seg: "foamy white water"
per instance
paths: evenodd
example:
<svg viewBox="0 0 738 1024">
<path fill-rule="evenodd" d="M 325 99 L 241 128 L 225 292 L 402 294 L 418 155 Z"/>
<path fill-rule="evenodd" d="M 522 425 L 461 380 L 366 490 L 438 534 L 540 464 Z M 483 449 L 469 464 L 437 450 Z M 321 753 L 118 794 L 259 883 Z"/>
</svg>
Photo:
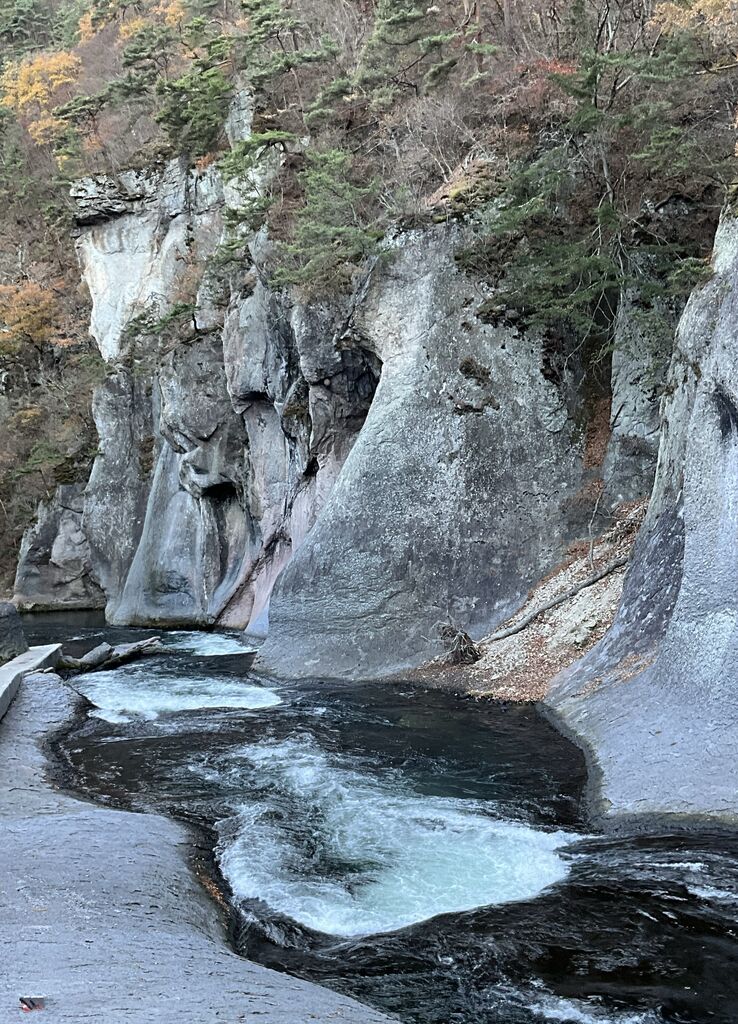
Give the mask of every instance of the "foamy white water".
<svg viewBox="0 0 738 1024">
<path fill-rule="evenodd" d="M 253 684 L 215 676 L 188 676 L 169 674 L 160 668 L 153 668 L 150 662 L 144 661 L 130 666 L 81 676 L 76 682 L 77 686 L 98 708 L 90 714 L 110 722 L 126 722 L 138 717 L 151 720 L 162 714 L 209 708 L 229 708 L 262 709 L 281 704 L 281 699 L 274 691 Z"/>
<path fill-rule="evenodd" d="M 539 1015 L 542 1021 L 551 1022 L 555 1024 L 658 1024 L 663 1019 L 653 1011 L 634 1012 L 626 1010 L 616 1011 L 595 1005 L 590 1001 L 562 998 L 552 995 L 546 995 L 529 1003 L 525 1003 L 526 1008 Z"/>
<path fill-rule="evenodd" d="M 164 632 L 160 634 L 162 642 L 168 649 L 184 651 L 198 655 L 207 656 L 214 656 L 238 654 L 244 654 L 253 651 L 253 647 L 242 641 L 238 635 L 213 633 L 202 631 L 180 631 L 174 630 Z"/>
<path fill-rule="evenodd" d="M 256 789 L 259 798 L 241 804 L 237 814 L 220 825 L 219 860 L 237 898 L 264 900 L 271 908 L 316 931 L 347 936 L 391 931 L 441 914 L 533 897 L 568 874 L 568 865 L 558 852 L 574 837 L 564 832 L 546 832 L 491 816 L 492 807 L 468 801 L 409 793 L 391 777 L 375 780 L 329 757 L 308 737 L 278 742 L 267 742 L 241 747 L 232 757 L 230 772 L 242 775 L 246 793 Z"/>
<path fill-rule="evenodd" d="M 699 898 L 710 902 L 725 903 L 738 903 L 738 893 L 708 885 L 701 886 L 688 886 L 688 891 Z"/>
</svg>

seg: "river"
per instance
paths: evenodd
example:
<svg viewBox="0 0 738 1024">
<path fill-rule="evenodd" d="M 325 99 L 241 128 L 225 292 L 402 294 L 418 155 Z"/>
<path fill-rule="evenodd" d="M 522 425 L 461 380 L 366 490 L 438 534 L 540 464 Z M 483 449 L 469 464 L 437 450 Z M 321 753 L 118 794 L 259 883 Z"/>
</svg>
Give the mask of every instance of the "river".
<svg viewBox="0 0 738 1024">
<path fill-rule="evenodd" d="M 659 1021 L 734 1024 L 738 1017 L 738 835 L 725 830 L 604 836 L 591 833 L 581 811 L 586 772 L 581 754 L 531 707 L 484 702 L 405 684 L 274 683 L 247 672 L 243 645 L 236 635 L 175 631 L 163 634 L 166 654 L 130 666 L 78 677 L 76 684 L 97 707 L 53 743 L 68 787 L 106 804 L 171 815 L 205 827 L 215 838 L 215 861 L 231 900 L 234 946 L 250 959 L 348 993 L 411 1024 L 653 1024 Z M 94 615 L 28 615 L 24 621 L 31 643 L 62 641 L 77 654 L 104 639 L 116 643 L 154 632 L 106 627 Z"/>
</svg>

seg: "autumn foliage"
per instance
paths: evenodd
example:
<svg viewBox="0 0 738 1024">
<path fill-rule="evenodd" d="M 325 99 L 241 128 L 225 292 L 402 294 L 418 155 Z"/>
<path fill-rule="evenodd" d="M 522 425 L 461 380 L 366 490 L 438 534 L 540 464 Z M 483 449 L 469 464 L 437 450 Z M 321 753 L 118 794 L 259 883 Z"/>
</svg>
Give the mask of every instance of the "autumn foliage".
<svg viewBox="0 0 738 1024">
<path fill-rule="evenodd" d="M 15 112 L 26 127 L 34 142 L 41 144 L 53 142 L 64 125 L 53 112 L 63 99 L 68 97 L 80 74 L 81 62 L 79 57 L 70 53 L 62 52 L 45 52 L 7 64 L 0 79 L 3 104 Z"/>
<path fill-rule="evenodd" d="M 39 351 L 47 344 L 52 342 L 59 343 L 63 342 L 59 321 L 59 303 L 53 291 L 31 281 L 27 281 L 8 285 L 0 285 L 0 353 L 18 352 L 27 344 Z"/>
</svg>

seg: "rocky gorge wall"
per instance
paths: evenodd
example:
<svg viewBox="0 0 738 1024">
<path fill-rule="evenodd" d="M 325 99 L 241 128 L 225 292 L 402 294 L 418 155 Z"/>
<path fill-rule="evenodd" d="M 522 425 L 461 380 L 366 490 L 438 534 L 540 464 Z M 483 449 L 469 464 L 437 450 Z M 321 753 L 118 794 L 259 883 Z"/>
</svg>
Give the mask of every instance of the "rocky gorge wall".
<svg viewBox="0 0 738 1024">
<path fill-rule="evenodd" d="M 712 815 L 735 820 L 738 813 L 734 776 L 735 746 L 738 722 L 738 599 L 735 583 L 738 567 L 738 396 L 735 388 L 738 377 L 738 218 L 727 213 L 716 235 L 712 279 L 693 294 L 680 321 L 664 399 L 658 469 L 647 518 L 640 532 L 614 626 L 590 653 L 556 679 L 547 700 L 557 718 L 589 751 L 592 770 L 591 806 L 602 819 L 670 813 L 686 817 Z"/>
<path fill-rule="evenodd" d="M 16 580 L 15 602 L 26 608 L 89 607 L 104 605 L 110 622 L 234 626 L 261 632 L 273 580 L 311 525 L 364 417 L 376 383 L 375 360 L 358 349 L 331 355 L 325 366 L 319 352 L 311 353 L 312 383 L 307 382 L 289 316 L 260 279 L 257 255 L 263 240 L 256 234 L 245 240 L 237 270 L 219 259 L 229 187 L 214 168 L 198 173 L 177 160 L 159 169 L 80 181 L 73 190 L 79 228 L 78 249 L 82 273 L 92 297 L 91 332 L 106 363 L 105 380 L 96 391 L 93 410 L 100 443 L 85 492 L 64 488 L 39 513 L 38 524 L 26 535 Z M 233 138 L 248 131 L 250 109 L 243 96 L 230 115 Z"/>
<path fill-rule="evenodd" d="M 366 267 L 352 294 L 319 304 L 269 286 L 269 242 L 262 231 L 244 232 L 238 260 L 228 256 L 228 214 L 243 195 L 212 166 L 198 171 L 176 161 L 156 169 L 80 181 L 75 187 L 81 269 L 92 298 L 91 330 L 107 368 L 93 404 L 100 444 L 89 481 L 72 495 L 61 488 L 25 540 L 16 583 L 16 600 L 22 607 L 104 607 L 111 623 L 235 627 L 267 638 L 259 656 L 262 670 L 287 675 L 370 676 L 404 669 L 438 653 L 437 624 L 450 618 L 475 636 L 490 631 L 522 604 L 530 588 L 560 562 L 572 542 L 591 535 L 597 515 L 649 491 L 658 437 L 658 391 L 652 379 L 653 341 L 638 331 L 624 301 L 613 356 L 612 400 L 586 382 L 576 361 L 559 360 L 542 339 L 488 313 L 493 295 L 484 284 L 460 270 L 454 256 L 465 229 L 454 222 L 396 234 Z M 249 99 L 241 95 L 229 121 L 232 140 L 249 134 Z"/>
<path fill-rule="evenodd" d="M 312 532 L 278 580 L 272 604 L 270 634 L 258 660 L 265 668 L 289 674 L 370 675 L 400 669 L 438 652 L 436 623 L 450 619 L 476 634 L 504 619 L 521 600 L 531 583 L 557 562 L 570 542 L 585 531 L 593 500 L 587 485 L 595 474 L 585 467 L 585 431 L 567 406 L 566 388 L 544 377 L 542 343 L 509 327 L 484 323 L 485 292 L 455 267 L 453 230 L 442 228 L 397 238 L 389 262 L 374 269 L 354 307 L 349 327 L 382 362 L 380 381 L 366 421 Z"/>
</svg>

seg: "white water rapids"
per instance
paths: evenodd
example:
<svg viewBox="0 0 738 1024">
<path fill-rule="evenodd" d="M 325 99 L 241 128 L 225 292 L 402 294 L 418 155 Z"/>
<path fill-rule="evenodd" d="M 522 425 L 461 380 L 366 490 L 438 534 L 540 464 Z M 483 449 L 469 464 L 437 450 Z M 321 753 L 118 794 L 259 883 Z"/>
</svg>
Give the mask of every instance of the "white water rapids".
<svg viewBox="0 0 738 1024">
<path fill-rule="evenodd" d="M 307 733 L 295 737 L 232 748 L 220 764 L 193 765 L 191 770 L 226 776 L 234 813 L 220 824 L 220 865 L 237 898 L 261 900 L 274 910 L 315 931 L 342 936 L 388 932 L 439 915 L 489 904 L 528 899 L 567 875 L 569 867 L 558 851 L 572 838 L 566 833 L 540 830 L 498 817 L 493 803 L 416 794 L 397 776 L 366 774 L 349 756 L 331 757 Z M 126 667 L 80 676 L 79 685 L 96 707 L 92 714 L 114 724 L 147 720 L 198 709 L 247 709 L 267 712 L 283 702 L 274 690 L 218 673 L 182 674 L 151 658 Z M 165 635 L 166 647 L 206 656 L 239 653 L 245 649 L 235 637 L 181 631 Z"/>
<path fill-rule="evenodd" d="M 154 656 L 120 668 L 83 675 L 78 680 L 79 689 L 97 706 L 92 715 L 112 723 L 124 723 L 140 718 L 152 720 L 162 715 L 193 710 L 223 708 L 258 710 L 280 705 L 281 699 L 273 690 L 228 676 L 203 670 L 201 674 L 186 674 L 171 670 Z M 181 651 L 206 657 L 246 654 L 251 652 L 236 636 L 194 631 L 173 631 L 162 634 L 161 640 L 167 651 Z"/>
<path fill-rule="evenodd" d="M 558 851 L 573 837 L 563 832 L 546 832 L 494 816 L 494 806 L 479 802 L 414 794 L 399 778 L 368 776 L 322 751 L 309 736 L 281 741 L 252 744 L 230 752 L 228 771 L 244 780 L 244 799 L 234 816 L 220 825 L 219 857 L 222 869 L 237 898 L 262 900 L 274 910 L 316 931 L 341 936 L 362 935 L 395 930 L 442 914 L 490 904 L 528 899 L 566 876 L 569 867 Z"/>
</svg>

